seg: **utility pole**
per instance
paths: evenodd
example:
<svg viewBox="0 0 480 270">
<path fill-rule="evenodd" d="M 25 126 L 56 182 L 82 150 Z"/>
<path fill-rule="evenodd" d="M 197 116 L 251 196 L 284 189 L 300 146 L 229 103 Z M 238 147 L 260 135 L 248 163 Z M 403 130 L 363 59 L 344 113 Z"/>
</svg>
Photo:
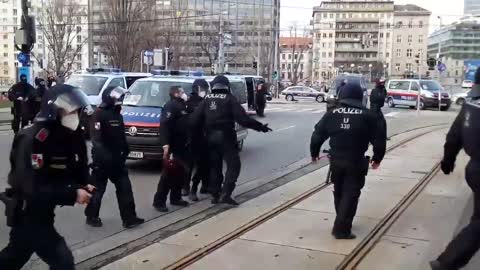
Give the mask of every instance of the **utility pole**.
<svg viewBox="0 0 480 270">
<path fill-rule="evenodd" d="M 88 0 L 88 48 L 88 65 L 93 68 L 94 63 L 94 59 L 93 30 L 93 1 L 95 0 Z"/>
<path fill-rule="evenodd" d="M 221 6 L 219 32 L 219 42 L 218 61 L 218 66 L 217 70 L 219 74 L 220 74 L 224 73 L 225 61 L 224 42 L 224 27 L 223 12 L 224 14 L 223 7 L 223 3 L 222 1 Z"/>
<path fill-rule="evenodd" d="M 441 62 L 442 55 L 441 54 L 442 45 L 441 34 L 440 36 L 439 34 L 438 39 L 439 37 L 438 44 L 437 63 Z M 439 112 L 441 109 L 441 91 L 439 88 L 438 93 L 438 106 Z M 438 79 L 438 83 L 442 84 L 441 83 L 441 72 L 439 67 L 437 64 Z M 442 19 L 439 15 L 437 18 L 439 19 L 440 23 L 440 30 L 441 30 L 443 25 L 442 23 Z"/>
<path fill-rule="evenodd" d="M 262 7 L 258 9 L 261 13 L 259 17 L 258 16 L 257 31 L 257 76 L 258 76 L 262 75 L 260 73 L 262 65 L 260 58 L 261 52 L 261 38 L 263 33 L 264 32 L 260 30 L 263 30 L 263 21 L 264 5 L 258 4 Z"/>
<path fill-rule="evenodd" d="M 29 12 L 30 4 L 27 0 L 22 0 L 21 3 L 22 14 L 21 21 L 21 28 L 16 30 L 15 35 L 15 47 L 22 52 L 18 55 L 18 59 L 22 66 L 19 70 L 18 75 L 22 74 L 27 76 L 27 78 L 31 78 L 30 58 L 30 54 L 36 41 L 35 20 L 33 16 L 29 16 Z"/>
<path fill-rule="evenodd" d="M 275 38 L 274 47 L 274 72 L 272 72 L 276 75 L 273 79 L 274 86 L 275 92 L 275 97 L 278 97 L 279 87 L 279 83 L 278 83 L 280 75 L 279 68 L 278 69 L 279 63 L 279 18 L 280 18 L 279 14 L 280 10 L 279 3 L 281 1 L 276 1 L 276 6 L 277 14 L 278 14 L 276 18 L 273 19 L 275 19 L 274 40 Z"/>
</svg>

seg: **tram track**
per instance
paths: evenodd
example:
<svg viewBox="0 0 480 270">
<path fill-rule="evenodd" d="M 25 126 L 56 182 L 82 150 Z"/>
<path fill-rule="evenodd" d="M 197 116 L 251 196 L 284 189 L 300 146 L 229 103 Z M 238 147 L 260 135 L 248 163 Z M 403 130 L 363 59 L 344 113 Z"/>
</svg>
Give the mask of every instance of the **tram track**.
<svg viewBox="0 0 480 270">
<path fill-rule="evenodd" d="M 289 200 L 266 213 L 263 214 L 220 238 L 197 250 L 185 256 L 171 264 L 161 269 L 163 270 L 177 270 L 184 269 L 224 246 L 244 234 L 254 229 L 315 194 L 329 187 L 331 183 L 323 183 Z M 344 259 L 337 269 L 354 269 L 375 245 L 381 237 L 410 204 L 417 197 L 433 176 L 438 172 L 439 164 L 436 164 L 432 170 L 423 178 L 419 182 L 399 204 L 393 209 L 353 251 L 351 254 Z M 421 137 L 439 130 L 443 129 L 447 126 L 443 124 L 441 125 L 435 125 L 413 129 L 393 135 L 389 138 L 399 135 L 423 129 L 431 128 L 430 129 L 402 140 L 386 149 L 388 153 L 408 143 Z M 322 168 L 330 165 L 326 164 Z"/>
</svg>

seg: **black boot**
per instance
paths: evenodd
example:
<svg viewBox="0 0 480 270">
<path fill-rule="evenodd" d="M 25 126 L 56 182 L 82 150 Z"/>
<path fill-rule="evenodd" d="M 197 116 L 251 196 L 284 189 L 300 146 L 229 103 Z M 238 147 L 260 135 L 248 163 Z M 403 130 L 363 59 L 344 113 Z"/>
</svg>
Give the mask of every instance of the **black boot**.
<svg viewBox="0 0 480 270">
<path fill-rule="evenodd" d="M 219 195 L 215 194 L 213 194 L 212 197 L 211 203 L 214 204 L 218 204 L 219 202 Z"/>
<path fill-rule="evenodd" d="M 196 193 L 195 191 L 195 193 L 191 191 L 189 197 L 190 200 L 194 202 L 199 201 L 199 199 Z"/>
<path fill-rule="evenodd" d="M 166 206 L 166 204 L 164 203 L 160 204 L 154 204 L 153 206 L 157 211 L 162 212 L 168 212 L 169 210 Z"/>
<path fill-rule="evenodd" d="M 170 203 L 171 205 L 185 207 L 189 206 L 189 203 L 186 201 L 182 199 L 174 201 L 172 201 Z"/>
<path fill-rule="evenodd" d="M 225 195 L 221 197 L 220 202 L 220 203 L 227 204 L 234 206 L 238 206 L 239 205 L 238 202 L 236 202 L 233 198 L 232 199 L 230 195 Z"/>
<path fill-rule="evenodd" d="M 433 260 L 435 261 L 431 261 L 430 264 L 432 270 L 457 270 L 455 269 L 449 269 L 440 263 L 438 260 Z"/>
<path fill-rule="evenodd" d="M 129 229 L 136 227 L 144 223 L 145 221 L 144 219 L 136 217 L 135 217 L 128 220 L 123 223 L 123 227 Z"/>
<path fill-rule="evenodd" d="M 103 225 L 102 220 L 98 217 L 87 217 L 86 220 L 86 224 L 93 227 L 102 227 Z"/>
<path fill-rule="evenodd" d="M 206 186 L 202 184 L 201 188 L 200 189 L 200 194 L 208 194 L 209 193 L 208 190 L 207 186 Z"/>
<path fill-rule="evenodd" d="M 352 240 L 356 238 L 356 235 L 352 234 L 351 232 L 349 233 L 333 233 L 332 231 L 332 235 L 338 240 Z"/>
</svg>

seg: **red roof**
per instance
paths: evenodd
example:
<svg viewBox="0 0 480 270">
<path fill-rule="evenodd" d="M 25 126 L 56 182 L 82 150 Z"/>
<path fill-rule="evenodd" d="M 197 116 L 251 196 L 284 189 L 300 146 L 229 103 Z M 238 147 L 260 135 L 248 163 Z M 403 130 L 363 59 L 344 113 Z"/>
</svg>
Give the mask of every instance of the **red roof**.
<svg viewBox="0 0 480 270">
<path fill-rule="evenodd" d="M 280 47 L 283 48 L 292 48 L 296 45 L 298 47 L 307 46 L 307 47 L 312 44 L 312 38 L 304 37 L 280 37 Z"/>
</svg>

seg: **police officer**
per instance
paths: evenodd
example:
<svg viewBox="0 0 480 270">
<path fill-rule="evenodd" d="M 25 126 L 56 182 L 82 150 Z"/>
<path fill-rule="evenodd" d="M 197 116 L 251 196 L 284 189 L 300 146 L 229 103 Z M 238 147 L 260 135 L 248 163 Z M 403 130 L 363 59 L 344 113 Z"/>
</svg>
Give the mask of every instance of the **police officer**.
<svg viewBox="0 0 480 270">
<path fill-rule="evenodd" d="M 442 171 L 447 175 L 454 171 L 456 157 L 462 148 L 471 157 L 466 167 L 465 175 L 467 183 L 473 192 L 474 207 L 472 216 L 470 222 L 449 244 L 441 255 L 436 260 L 431 262 L 432 269 L 437 270 L 457 270 L 467 265 L 470 260 L 480 248 L 480 139 L 478 136 L 480 129 L 480 69 L 478 69 L 475 75 L 475 83 L 467 97 L 467 101 L 462 108 L 451 127 L 447 135 L 444 147 L 444 156 L 441 165 Z"/>
<path fill-rule="evenodd" d="M 161 212 L 168 212 L 166 205 L 167 196 L 170 192 L 170 201 L 171 205 L 186 207 L 190 204 L 181 198 L 181 190 L 189 180 L 189 172 L 188 137 L 189 132 L 188 125 L 188 116 L 186 104 L 188 97 L 180 86 L 173 86 L 170 90 L 170 101 L 166 103 L 162 110 L 160 122 L 160 140 L 163 147 L 163 157 L 164 161 L 169 160 L 171 155 L 180 164 L 181 168 L 180 177 L 172 177 L 168 174 L 167 170 L 163 170 L 154 199 L 153 205 L 155 209 Z"/>
<path fill-rule="evenodd" d="M 257 88 L 255 102 L 256 100 L 256 111 L 258 116 L 261 117 L 265 117 L 264 112 L 266 105 L 267 86 L 265 82 L 263 81 L 261 81 Z"/>
<path fill-rule="evenodd" d="M 210 176 L 209 190 L 213 197 L 212 203 L 216 204 L 219 202 L 234 205 L 239 205 L 231 196 L 235 188 L 237 179 L 240 173 L 241 162 L 237 145 L 237 140 L 235 128 L 235 122 L 243 126 L 257 131 L 266 132 L 272 131 L 267 124 L 263 124 L 249 117 L 244 109 L 237 100 L 231 93 L 229 80 L 225 76 L 219 75 L 211 82 L 212 88 L 212 93 L 207 95 L 205 99 L 194 113 L 191 119 L 194 128 L 200 128 L 206 131 L 209 150 Z M 225 160 L 227 168 L 222 190 L 223 170 L 222 172 L 223 160 Z"/>
<path fill-rule="evenodd" d="M 27 126 L 30 119 L 29 113 L 29 109 L 27 104 L 28 98 L 34 91 L 34 88 L 27 81 L 27 76 L 23 74 L 19 76 L 21 81 L 12 86 L 8 92 L 8 96 L 9 100 L 13 103 L 12 113 L 14 117 L 12 121 L 12 129 L 14 132 L 16 134 L 20 128 Z"/>
<path fill-rule="evenodd" d="M 118 204 L 122 221 L 125 228 L 132 228 L 144 223 L 144 219 L 138 218 L 136 214 L 134 198 L 127 168 L 125 164 L 129 151 L 125 135 L 125 128 L 121 112 L 121 106 L 126 90 L 120 87 L 108 87 L 102 94 L 102 102 L 94 114 L 91 122 L 93 126 L 91 129 L 93 149 L 92 147 L 93 168 L 91 181 L 97 188 L 96 192 L 94 193 L 90 203 L 85 210 L 86 220 L 87 224 L 94 227 L 102 227 L 102 222 L 99 216 L 101 202 L 109 179 L 115 185 Z"/>
<path fill-rule="evenodd" d="M 35 81 L 35 85 L 36 87 L 30 95 L 29 99 L 29 103 L 31 118 L 32 121 L 40 110 L 41 106 L 41 102 L 46 90 L 46 84 L 45 80 L 40 78 L 36 78 Z"/>
<path fill-rule="evenodd" d="M 190 143 L 191 162 L 190 171 L 190 177 L 195 169 L 195 171 L 192 178 L 191 176 L 192 184 L 190 194 L 190 200 L 194 201 L 198 201 L 197 193 L 200 182 L 202 183 L 200 193 L 205 194 L 207 193 L 209 167 L 208 158 L 204 158 L 208 155 L 208 148 L 206 139 L 203 130 L 196 130 L 191 134 Z M 192 88 L 192 92 L 186 104 L 188 113 L 192 114 L 204 98 L 209 89 L 209 85 L 207 81 L 203 79 L 196 79 L 193 84 Z"/>
<path fill-rule="evenodd" d="M 371 90 L 370 99 L 370 109 L 372 112 L 378 119 L 377 119 L 380 126 L 378 128 L 380 135 L 386 139 L 387 134 L 386 130 L 387 128 L 387 124 L 385 118 L 381 109 L 384 106 L 387 95 L 387 91 L 385 87 L 385 80 L 382 78 L 377 80 L 375 88 Z"/>
<path fill-rule="evenodd" d="M 320 149 L 323 143 L 330 137 L 330 157 L 331 179 L 334 184 L 334 203 L 337 215 L 333 226 L 332 235 L 338 239 L 354 239 L 355 235 L 351 231 L 352 224 L 356 211 L 360 194 L 365 182 L 370 160 L 363 155 L 368 150 L 369 142 L 373 144 L 374 155 L 371 161 L 373 169 L 377 169 L 385 154 L 386 141 L 379 139 L 376 133 L 377 119 L 362 105 L 363 93 L 361 85 L 350 83 L 344 86 L 339 97 L 339 105 L 332 112 L 327 112 L 319 122 L 315 125 L 315 129 L 312 135 L 310 149 L 313 163 L 318 161 Z"/>
<path fill-rule="evenodd" d="M 42 107 L 34 125 L 19 132 L 14 140 L 10 156 L 11 168 L 8 178 L 10 188 L 0 196 L 2 200 L 6 205 L 7 223 L 11 228 L 9 244 L 0 253 L 0 269 L 7 269 L 11 270 L 20 269 L 29 259 L 34 252 L 51 267 L 49 269 L 74 270 L 74 259 L 65 241 L 54 228 L 54 211 L 57 206 L 72 206 L 76 203 L 87 204 L 95 187 L 87 185 L 88 172 L 86 148 L 82 132 L 79 128 L 79 116 L 82 110 L 88 106 L 88 100 L 84 93 L 77 88 L 67 85 L 62 85 L 52 89 L 46 101 L 42 103 Z"/>
</svg>

